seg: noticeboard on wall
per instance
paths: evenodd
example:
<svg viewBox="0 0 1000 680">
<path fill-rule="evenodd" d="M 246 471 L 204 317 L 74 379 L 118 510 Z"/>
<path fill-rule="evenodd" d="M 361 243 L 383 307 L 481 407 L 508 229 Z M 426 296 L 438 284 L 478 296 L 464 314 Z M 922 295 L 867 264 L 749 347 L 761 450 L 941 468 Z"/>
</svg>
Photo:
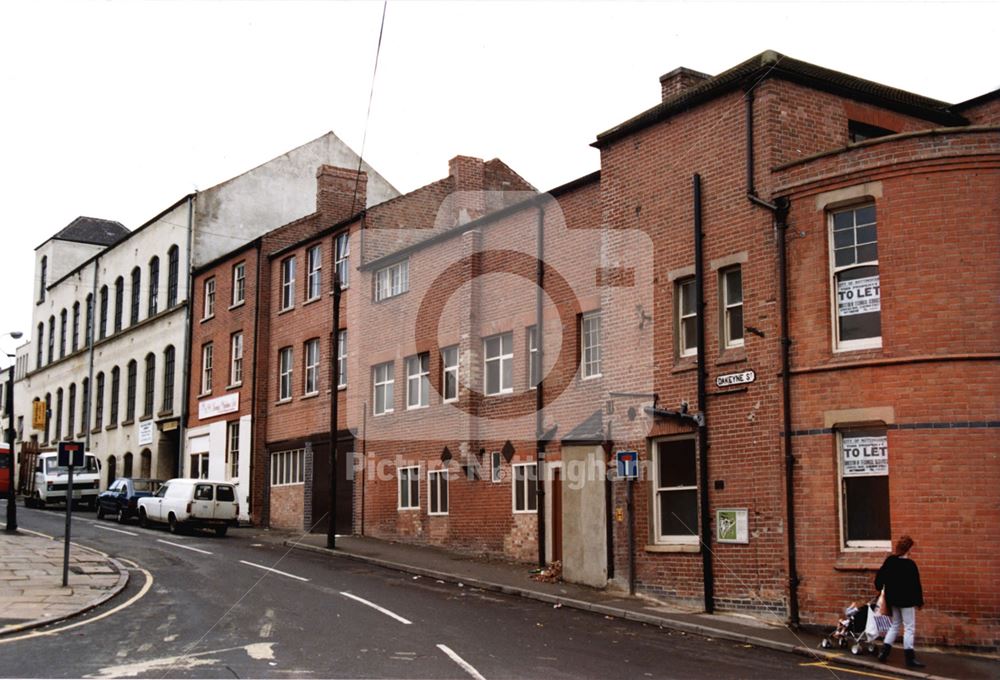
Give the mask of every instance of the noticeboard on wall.
<svg viewBox="0 0 1000 680">
<path fill-rule="evenodd" d="M 716 517 L 716 540 L 720 543 L 740 543 L 745 544 L 749 542 L 748 521 L 748 509 L 718 509 Z"/>
</svg>

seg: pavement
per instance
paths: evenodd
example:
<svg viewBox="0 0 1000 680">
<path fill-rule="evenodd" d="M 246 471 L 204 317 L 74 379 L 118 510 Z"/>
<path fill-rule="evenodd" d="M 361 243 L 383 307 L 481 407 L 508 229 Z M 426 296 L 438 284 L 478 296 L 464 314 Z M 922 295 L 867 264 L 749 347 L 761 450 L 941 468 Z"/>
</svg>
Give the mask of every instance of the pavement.
<svg viewBox="0 0 1000 680">
<path fill-rule="evenodd" d="M 102 553 L 72 543 L 69 556 L 68 586 L 62 587 L 63 559 L 64 545 L 62 541 L 22 529 L 14 533 L 0 532 L 0 635 L 42 626 L 77 615 L 100 605 L 124 589 L 128 579 L 128 571 L 115 560 Z"/>
<path fill-rule="evenodd" d="M 652 599 L 562 582 L 548 582 L 532 579 L 534 565 L 452 553 L 435 547 L 413 545 L 355 536 L 337 536 L 335 551 L 326 549 L 326 534 L 300 535 L 262 529 L 263 534 L 292 548 L 341 556 L 404 572 L 486 590 L 521 596 L 559 606 L 569 607 L 699 635 L 796 654 L 814 659 L 817 664 L 836 663 L 917 678 L 990 679 L 1000 677 L 1000 655 L 972 653 L 953 649 L 918 647 L 918 658 L 927 665 L 925 669 L 913 670 L 903 667 L 902 651 L 894 650 L 889 663 L 880 663 L 872 656 L 855 656 L 848 650 L 825 650 L 818 647 L 827 630 L 790 629 L 781 621 L 769 621 L 738 614 L 708 614 L 678 609 Z M 836 614 L 831 612 L 832 624 Z"/>
</svg>

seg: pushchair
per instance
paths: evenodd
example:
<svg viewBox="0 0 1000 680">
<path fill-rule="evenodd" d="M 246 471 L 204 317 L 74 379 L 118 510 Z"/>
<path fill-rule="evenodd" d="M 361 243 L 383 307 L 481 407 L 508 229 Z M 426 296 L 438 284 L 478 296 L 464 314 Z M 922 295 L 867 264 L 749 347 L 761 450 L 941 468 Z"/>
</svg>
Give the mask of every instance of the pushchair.
<svg viewBox="0 0 1000 680">
<path fill-rule="evenodd" d="M 881 614 L 875 599 L 865 604 L 859 605 L 855 602 L 845 609 L 844 618 L 839 620 L 837 628 L 823 639 L 820 644 L 820 648 L 829 649 L 834 647 L 849 648 L 853 655 L 874 654 L 877 648 L 876 644 L 879 639 L 883 638 L 892 623 L 890 617 Z"/>
</svg>

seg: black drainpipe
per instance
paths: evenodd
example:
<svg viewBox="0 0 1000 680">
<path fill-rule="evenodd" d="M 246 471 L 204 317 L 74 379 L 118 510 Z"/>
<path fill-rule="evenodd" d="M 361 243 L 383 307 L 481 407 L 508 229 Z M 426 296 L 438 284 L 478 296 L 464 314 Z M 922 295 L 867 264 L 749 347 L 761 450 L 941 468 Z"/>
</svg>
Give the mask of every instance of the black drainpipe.
<svg viewBox="0 0 1000 680">
<path fill-rule="evenodd" d="M 541 203 L 538 207 L 536 242 L 536 336 L 537 359 L 539 368 L 539 380 L 535 390 L 536 410 L 536 472 L 538 539 L 538 565 L 541 570 L 547 567 L 546 555 L 546 532 L 544 474 L 546 447 L 544 436 L 544 381 L 543 377 L 544 357 L 543 297 L 544 293 L 544 228 L 545 208 Z"/>
<path fill-rule="evenodd" d="M 769 209 L 774 215 L 777 242 L 779 273 L 779 307 L 781 336 L 780 340 L 782 389 L 784 460 L 786 503 L 787 547 L 788 553 L 789 625 L 797 629 L 800 624 L 798 600 L 798 590 L 799 580 L 797 572 L 794 503 L 794 462 L 792 435 L 790 361 L 790 350 L 791 340 L 789 334 L 787 272 L 787 220 L 790 204 L 788 197 L 779 197 L 772 203 L 757 197 L 754 181 L 753 92 L 751 88 L 745 95 L 746 126 L 747 196 L 752 203 Z"/>
<path fill-rule="evenodd" d="M 698 412 L 701 417 L 698 426 L 698 436 L 700 503 L 704 596 L 704 611 L 710 614 L 714 612 L 714 577 L 711 546 L 711 525 L 709 497 L 708 450 L 708 434 L 706 414 L 707 401 L 706 382 L 707 381 L 704 312 L 704 289 L 702 214 L 701 179 L 697 172 L 693 177 L 695 271 L 697 356 L 698 360 L 697 383 Z"/>
</svg>

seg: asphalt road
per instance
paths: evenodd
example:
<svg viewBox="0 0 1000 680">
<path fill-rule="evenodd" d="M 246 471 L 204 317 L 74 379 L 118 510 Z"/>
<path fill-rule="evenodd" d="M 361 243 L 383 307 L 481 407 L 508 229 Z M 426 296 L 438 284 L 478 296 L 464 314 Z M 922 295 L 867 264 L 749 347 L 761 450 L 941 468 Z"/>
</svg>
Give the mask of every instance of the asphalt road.
<svg viewBox="0 0 1000 680">
<path fill-rule="evenodd" d="M 0 677 L 31 677 L 378 678 L 821 678 L 892 677 L 849 669 L 811 665 L 807 658 L 660 629 L 524 599 L 499 595 L 365 565 L 351 560 L 284 548 L 255 529 L 239 529 L 220 539 L 208 534 L 171 535 L 164 530 L 119 525 L 84 511 L 74 513 L 73 540 L 122 560 L 132 569 L 128 588 L 104 606 L 75 619 L 30 633 L 0 638 Z M 19 527 L 62 537 L 64 514 L 56 511 L 18 508 Z"/>
</svg>

